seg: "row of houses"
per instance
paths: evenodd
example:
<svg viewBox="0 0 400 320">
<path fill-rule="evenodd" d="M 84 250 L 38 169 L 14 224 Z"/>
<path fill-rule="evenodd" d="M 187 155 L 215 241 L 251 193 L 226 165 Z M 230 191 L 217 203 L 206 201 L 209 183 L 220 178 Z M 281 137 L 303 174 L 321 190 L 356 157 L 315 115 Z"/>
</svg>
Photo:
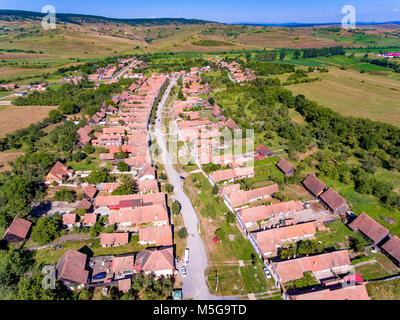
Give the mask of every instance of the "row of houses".
<svg viewBox="0 0 400 320">
<path fill-rule="evenodd" d="M 150 248 L 137 252 L 130 253 L 117 256 L 102 256 L 89 258 L 86 254 L 70 249 L 61 257 L 56 266 L 56 274 L 57 280 L 64 284 L 68 288 L 72 290 L 99 285 L 117 285 L 121 291 L 126 292 L 131 288 L 131 279 L 136 273 L 153 274 L 157 277 L 164 276 L 166 277 L 174 275 L 175 265 L 173 247 L 164 247 L 162 248 Z"/>
<path fill-rule="evenodd" d="M 294 300 L 327 299 L 369 299 L 364 283 L 356 283 L 345 280 L 352 268 L 347 250 L 333 252 L 287 260 L 281 260 L 277 259 L 280 249 L 302 240 L 315 239 L 317 232 L 327 230 L 322 220 L 307 220 L 306 216 L 302 217 L 307 207 L 300 201 L 275 202 L 259 205 L 258 201 L 264 203 L 273 197 L 275 193 L 279 193 L 279 186 L 275 184 L 264 187 L 247 190 L 241 190 L 240 180 L 255 177 L 254 167 L 235 166 L 236 159 L 232 155 L 224 156 L 220 162 L 213 162 L 219 164 L 233 167 L 209 173 L 209 179 L 212 185 L 217 185 L 219 193 L 230 210 L 235 213 L 238 221 L 249 240 L 277 283 L 282 288 L 285 298 Z M 192 113 L 195 108 L 186 107 L 182 102 L 178 102 L 175 111 L 175 117 L 178 121 L 178 127 L 186 143 L 199 136 L 194 129 L 204 128 L 210 132 L 209 137 L 196 144 L 197 154 L 192 152 L 200 165 L 208 164 L 207 157 L 217 145 L 211 139 L 220 137 L 219 126 L 199 117 L 199 112 Z M 319 286 L 310 291 L 292 291 L 288 294 L 285 286 L 290 282 L 304 277 L 305 272 L 311 272 L 318 281 Z M 257 162 L 276 155 L 271 149 L 261 144 L 254 150 L 254 157 Z M 295 167 L 287 160 L 280 158 L 275 166 L 286 176 L 294 175 Z M 221 126 L 226 126 L 232 119 L 226 119 L 221 108 L 216 104 L 213 108 L 212 116 Z M 321 198 L 336 211 L 338 203 L 330 191 Z M 240 66 L 233 64 L 225 67 L 231 68 L 230 72 L 235 73 Z M 192 129 L 185 135 L 181 132 L 187 128 Z M 229 127 L 234 130 L 240 128 L 235 124 Z M 294 219 L 295 215 L 302 219 Z"/>
</svg>

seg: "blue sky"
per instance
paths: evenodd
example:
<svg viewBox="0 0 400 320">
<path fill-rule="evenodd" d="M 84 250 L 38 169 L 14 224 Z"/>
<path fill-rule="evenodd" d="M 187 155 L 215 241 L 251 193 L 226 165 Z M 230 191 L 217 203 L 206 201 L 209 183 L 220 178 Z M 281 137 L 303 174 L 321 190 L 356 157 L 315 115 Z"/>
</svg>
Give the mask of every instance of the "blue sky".
<svg viewBox="0 0 400 320">
<path fill-rule="evenodd" d="M 340 22 L 343 16 L 340 9 L 345 5 L 353 5 L 356 9 L 357 21 L 367 22 L 400 21 L 400 0 L 267 0 L 147 0 L 68 0 L 0 0 L 0 9 L 16 9 L 34 11 L 40 11 L 44 5 L 53 5 L 59 13 L 80 13 L 120 18 L 155 17 L 179 17 L 205 19 L 214 21 L 231 23 L 236 22 L 256 22 L 263 23 L 308 22 Z"/>
</svg>

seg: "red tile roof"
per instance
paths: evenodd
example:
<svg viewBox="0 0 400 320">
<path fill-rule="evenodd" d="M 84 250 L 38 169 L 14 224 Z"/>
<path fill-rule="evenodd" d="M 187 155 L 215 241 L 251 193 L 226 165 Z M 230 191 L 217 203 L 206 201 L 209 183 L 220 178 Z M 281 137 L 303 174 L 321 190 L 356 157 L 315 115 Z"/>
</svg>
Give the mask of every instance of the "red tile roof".
<svg viewBox="0 0 400 320">
<path fill-rule="evenodd" d="M 172 246 L 167 248 L 153 249 L 146 249 L 140 252 L 136 258 L 136 265 L 140 261 L 142 265 L 142 270 L 145 272 L 153 272 L 165 270 L 169 270 L 174 268 L 174 259 L 173 250 Z"/>
<path fill-rule="evenodd" d="M 84 215 L 83 221 L 83 225 L 94 225 L 96 223 L 97 219 L 97 214 L 94 213 L 90 214 L 88 214 L 88 213 Z"/>
<path fill-rule="evenodd" d="M 391 256 L 399 262 L 400 262 L 400 239 L 395 235 L 383 245 L 382 246 L 383 249 Z"/>
<path fill-rule="evenodd" d="M 264 220 L 276 214 L 283 213 L 299 211 L 303 209 L 303 205 L 301 201 L 290 201 L 288 202 L 283 202 L 274 204 L 267 206 L 261 206 L 243 209 L 239 211 L 239 213 L 244 223 L 252 222 L 256 222 L 260 220 Z"/>
<path fill-rule="evenodd" d="M 84 193 L 85 195 L 90 198 L 94 198 L 97 192 L 98 191 L 96 187 L 92 185 L 89 185 L 85 188 Z"/>
<path fill-rule="evenodd" d="M 125 245 L 129 243 L 129 233 L 111 233 L 107 234 L 100 234 L 100 244 L 103 246 L 116 246 Z"/>
<path fill-rule="evenodd" d="M 77 215 L 75 214 L 64 214 L 62 217 L 62 224 L 65 225 L 71 225 L 76 223 Z"/>
<path fill-rule="evenodd" d="M 152 205 L 148 206 L 139 207 L 134 209 L 124 209 L 116 211 L 111 212 L 108 219 L 109 223 L 125 223 L 129 222 L 133 225 L 140 225 L 148 223 L 168 222 L 169 220 L 168 213 L 165 207 L 161 205 Z"/>
<path fill-rule="evenodd" d="M 322 182 L 312 173 L 313 174 L 309 174 L 307 178 L 303 181 L 303 185 L 315 196 L 317 197 L 323 192 L 326 187 L 326 185 Z"/>
<path fill-rule="evenodd" d="M 367 291 L 366 286 L 362 284 L 363 285 L 347 286 L 336 288 L 329 288 L 310 292 L 301 294 L 293 295 L 290 296 L 292 300 L 370 300 L 370 298 Z"/>
<path fill-rule="evenodd" d="M 355 231 L 360 231 L 369 238 L 375 242 L 381 241 L 385 237 L 389 234 L 389 230 L 384 227 L 366 214 L 367 213 L 362 213 L 349 224 L 350 228 Z"/>
<path fill-rule="evenodd" d="M 29 231 L 32 224 L 32 223 L 28 221 L 18 217 L 15 217 L 12 222 L 11 224 L 6 230 L 4 234 L 2 239 L 4 239 L 8 236 L 10 235 L 14 235 L 20 238 L 25 239 Z"/>
<path fill-rule="evenodd" d="M 252 233 L 262 254 L 269 253 L 276 253 L 277 248 L 281 246 L 285 241 L 294 240 L 309 236 L 315 236 L 316 230 L 314 222 L 308 222 L 284 227 L 270 229 L 258 232 L 254 232 Z"/>
<path fill-rule="evenodd" d="M 139 242 L 155 243 L 155 246 L 168 246 L 173 244 L 172 237 L 172 233 L 171 226 L 169 225 L 165 225 L 161 226 L 151 227 L 140 228 L 139 231 Z"/>
<path fill-rule="evenodd" d="M 285 159 L 281 159 L 276 165 L 279 169 L 287 175 L 293 172 L 294 168 L 291 163 L 290 163 L 286 160 Z"/>
<path fill-rule="evenodd" d="M 342 267 L 350 265 L 350 261 L 349 256 L 347 250 L 338 251 L 311 256 L 288 260 L 276 262 L 272 263 L 278 275 L 282 282 L 286 282 L 302 278 L 304 273 L 310 271 L 314 272 L 326 270 L 329 270 L 336 267 Z"/>
<path fill-rule="evenodd" d="M 345 206 L 347 206 L 346 210 L 349 208 L 345 199 L 334 190 L 331 188 L 327 189 L 321 196 L 320 194 L 320 198 L 324 203 L 328 205 L 328 207 L 334 211 Z"/>
<path fill-rule="evenodd" d="M 75 250 L 69 249 L 58 262 L 56 267 L 57 271 L 57 279 L 66 280 L 74 282 L 79 284 L 83 284 L 87 283 L 88 275 L 89 271 L 85 270 L 87 257 L 86 255 Z"/>
</svg>

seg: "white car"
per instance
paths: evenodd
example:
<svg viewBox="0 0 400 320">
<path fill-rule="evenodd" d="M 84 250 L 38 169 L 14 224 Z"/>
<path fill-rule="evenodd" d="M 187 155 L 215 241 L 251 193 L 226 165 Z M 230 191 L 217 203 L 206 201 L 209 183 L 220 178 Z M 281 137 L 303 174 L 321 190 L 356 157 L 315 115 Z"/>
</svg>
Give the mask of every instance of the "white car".
<svg viewBox="0 0 400 320">
<path fill-rule="evenodd" d="M 263 269 L 267 279 L 271 279 L 271 276 L 269 271 L 268 268 L 265 268 Z"/>
</svg>

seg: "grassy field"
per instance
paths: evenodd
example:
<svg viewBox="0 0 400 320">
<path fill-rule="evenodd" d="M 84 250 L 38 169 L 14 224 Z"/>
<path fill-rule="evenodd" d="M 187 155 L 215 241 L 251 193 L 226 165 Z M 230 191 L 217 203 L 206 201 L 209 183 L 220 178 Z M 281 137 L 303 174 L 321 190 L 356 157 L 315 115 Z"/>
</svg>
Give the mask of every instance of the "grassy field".
<svg viewBox="0 0 400 320">
<path fill-rule="evenodd" d="M 389 209 L 380 204 L 374 197 L 368 195 L 364 195 L 356 192 L 353 186 L 337 182 L 325 177 L 320 177 L 321 180 L 330 187 L 332 187 L 344 197 L 350 206 L 353 211 L 357 214 L 364 212 L 380 223 L 388 229 L 394 234 L 400 236 L 400 226 L 398 223 L 400 220 L 400 211 L 393 208 Z M 397 222 L 393 224 L 384 219 L 389 217 L 392 218 Z"/>
<path fill-rule="evenodd" d="M 368 295 L 374 300 L 400 300 L 400 279 L 397 279 L 393 280 L 384 282 L 368 283 L 367 286 Z"/>
<path fill-rule="evenodd" d="M 0 138 L 5 137 L 6 134 L 28 126 L 33 123 L 39 122 L 47 117 L 50 110 L 56 109 L 56 106 L 15 106 L 11 107 L 8 107 L 0 111 L 0 118 L 4 120 L 0 122 Z"/>
<path fill-rule="evenodd" d="M 315 101 L 323 106 L 328 107 L 344 115 L 371 119 L 371 120 L 384 122 L 400 126 L 400 81 L 391 77 L 386 73 L 373 74 L 371 73 L 361 73 L 354 70 L 341 70 L 337 68 L 329 68 L 329 72 L 317 74 L 321 81 L 291 85 L 286 87 L 295 94 L 303 94 L 308 98 Z"/>
</svg>

